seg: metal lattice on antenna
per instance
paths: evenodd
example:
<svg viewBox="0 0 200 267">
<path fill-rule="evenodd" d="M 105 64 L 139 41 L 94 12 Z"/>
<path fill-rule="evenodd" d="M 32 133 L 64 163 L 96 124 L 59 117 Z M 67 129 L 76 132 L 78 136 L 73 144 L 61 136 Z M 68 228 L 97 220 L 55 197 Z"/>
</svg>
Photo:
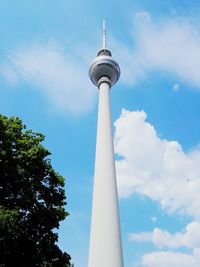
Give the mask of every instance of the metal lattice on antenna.
<svg viewBox="0 0 200 267">
<path fill-rule="evenodd" d="M 105 20 L 103 20 L 103 49 L 106 49 L 106 27 Z"/>
</svg>

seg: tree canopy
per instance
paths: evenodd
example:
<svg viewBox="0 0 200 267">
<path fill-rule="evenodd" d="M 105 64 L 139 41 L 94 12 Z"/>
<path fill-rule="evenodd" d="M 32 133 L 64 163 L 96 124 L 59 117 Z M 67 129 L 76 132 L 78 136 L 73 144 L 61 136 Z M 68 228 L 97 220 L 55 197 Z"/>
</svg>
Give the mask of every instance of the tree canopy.
<svg viewBox="0 0 200 267">
<path fill-rule="evenodd" d="M 64 178 L 56 172 L 53 168 L 49 157 L 50 153 L 42 144 L 44 137 L 41 133 L 37 133 L 27 130 L 20 119 L 14 117 L 8 118 L 0 114 L 0 266 L 11 267 L 9 266 L 34 267 L 38 266 L 43 267 L 60 267 L 69 266 L 70 257 L 66 252 L 62 252 L 56 243 L 58 239 L 58 235 L 54 230 L 59 227 L 60 221 L 64 220 L 68 214 L 65 210 L 65 205 Z"/>
</svg>

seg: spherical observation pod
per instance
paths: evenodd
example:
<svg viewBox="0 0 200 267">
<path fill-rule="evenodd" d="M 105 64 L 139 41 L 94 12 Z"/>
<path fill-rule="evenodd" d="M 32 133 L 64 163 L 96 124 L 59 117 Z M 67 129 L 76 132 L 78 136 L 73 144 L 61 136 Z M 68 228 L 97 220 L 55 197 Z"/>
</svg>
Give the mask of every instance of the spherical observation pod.
<svg viewBox="0 0 200 267">
<path fill-rule="evenodd" d="M 120 69 L 118 63 L 113 59 L 110 51 L 106 49 L 101 49 L 103 50 L 100 50 L 97 56 L 93 62 L 92 63 L 89 70 L 89 76 L 93 84 L 97 86 L 99 81 L 102 77 L 108 77 L 110 81 L 110 86 L 112 87 L 118 80 L 120 76 Z"/>
</svg>

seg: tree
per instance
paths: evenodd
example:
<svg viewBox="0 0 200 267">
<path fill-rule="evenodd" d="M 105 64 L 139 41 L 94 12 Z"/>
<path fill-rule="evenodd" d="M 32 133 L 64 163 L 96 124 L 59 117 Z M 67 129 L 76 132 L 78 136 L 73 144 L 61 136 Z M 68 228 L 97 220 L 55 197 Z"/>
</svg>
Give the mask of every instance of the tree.
<svg viewBox="0 0 200 267">
<path fill-rule="evenodd" d="M 62 267 L 70 266 L 70 256 L 66 253 L 61 251 L 56 243 L 58 236 L 54 229 L 59 227 L 60 221 L 64 220 L 68 214 L 64 208 L 65 203 L 64 178 L 53 170 L 49 157 L 50 153 L 42 144 L 44 137 L 41 133 L 35 133 L 25 127 L 20 119 L 12 117 L 10 118 L 0 115 L 0 266 L 11 267 L 15 266 L 26 267 Z"/>
</svg>

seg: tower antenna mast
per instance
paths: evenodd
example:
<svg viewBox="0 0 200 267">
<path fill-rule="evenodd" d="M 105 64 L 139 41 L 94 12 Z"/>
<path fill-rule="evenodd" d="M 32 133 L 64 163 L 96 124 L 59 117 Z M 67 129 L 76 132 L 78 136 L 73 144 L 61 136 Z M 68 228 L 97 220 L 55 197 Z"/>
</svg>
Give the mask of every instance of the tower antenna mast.
<svg viewBox="0 0 200 267">
<path fill-rule="evenodd" d="M 106 27 L 105 20 L 103 20 L 103 49 L 106 49 Z"/>
</svg>

